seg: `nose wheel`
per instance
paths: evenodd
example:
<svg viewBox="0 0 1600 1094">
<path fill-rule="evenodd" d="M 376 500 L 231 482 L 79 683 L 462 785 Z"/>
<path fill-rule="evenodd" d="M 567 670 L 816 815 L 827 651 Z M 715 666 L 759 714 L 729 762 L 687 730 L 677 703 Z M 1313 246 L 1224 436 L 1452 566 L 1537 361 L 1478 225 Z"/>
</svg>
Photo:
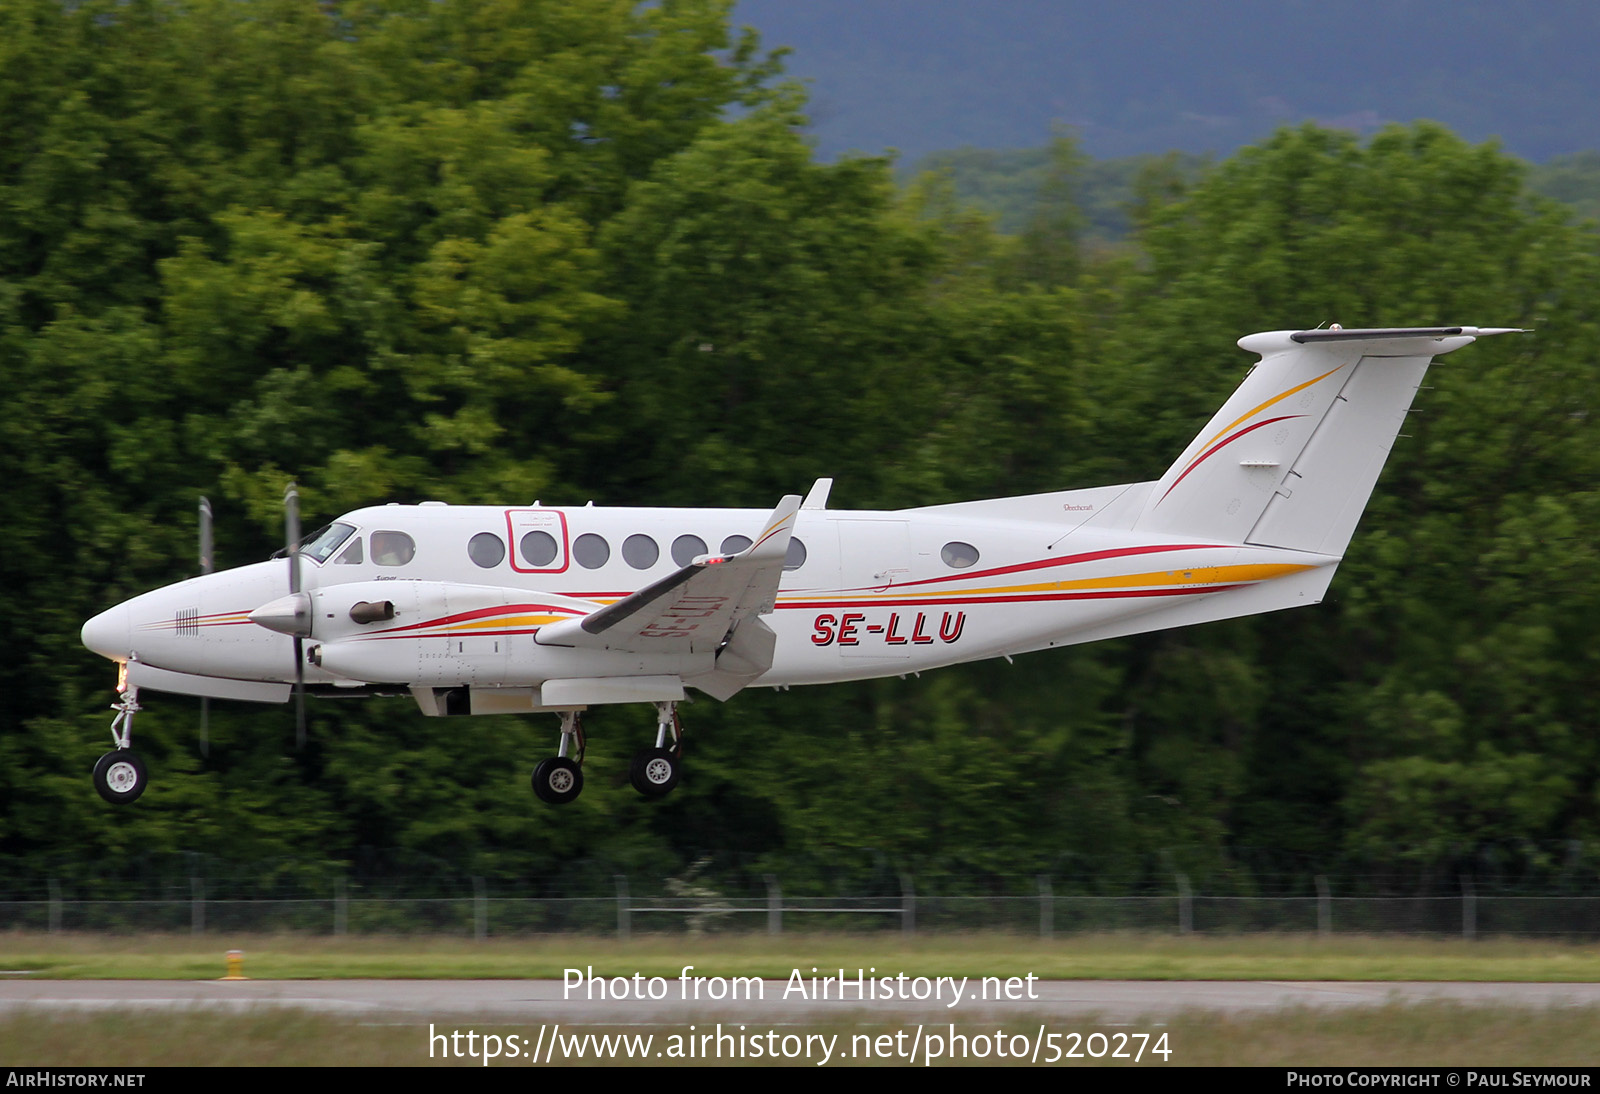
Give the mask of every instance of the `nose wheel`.
<svg viewBox="0 0 1600 1094">
<path fill-rule="evenodd" d="M 141 708 L 137 700 L 137 688 L 124 679 L 118 683 L 121 696 L 111 708 L 118 712 L 111 725 L 114 750 L 101 756 L 94 766 L 92 778 L 97 792 L 108 804 L 123 805 L 131 803 L 141 796 L 148 783 L 147 770 L 141 757 L 131 749 L 131 732 L 134 716 Z"/>
<path fill-rule="evenodd" d="M 137 753 L 128 748 L 119 748 L 100 757 L 93 770 L 93 779 L 96 790 L 105 801 L 119 805 L 131 803 L 141 796 L 147 786 L 147 773 L 144 763 Z"/>
</svg>

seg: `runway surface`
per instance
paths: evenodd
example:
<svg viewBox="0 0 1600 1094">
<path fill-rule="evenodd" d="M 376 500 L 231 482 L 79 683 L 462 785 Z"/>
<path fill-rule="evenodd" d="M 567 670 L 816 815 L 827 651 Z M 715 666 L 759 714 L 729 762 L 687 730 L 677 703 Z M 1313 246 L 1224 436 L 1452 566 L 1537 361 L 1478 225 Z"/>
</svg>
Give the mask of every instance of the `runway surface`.
<svg viewBox="0 0 1600 1094">
<path fill-rule="evenodd" d="M 19 978 L 0 980 L 0 1016 L 17 1011 L 155 1011 L 177 1009 L 240 1010 L 258 1007 L 297 1007 L 318 1012 L 379 1018 L 549 1020 L 589 1024 L 732 1020 L 771 1023 L 867 1018 L 947 1020 L 1017 1016 L 1080 1018 L 1097 1015 L 1108 1021 L 1155 1020 L 1192 1010 L 1247 1014 L 1293 1007 L 1344 1008 L 1445 1000 L 1461 1004 L 1539 1008 L 1600 1004 L 1600 983 L 1163 981 L 1041 981 L 1013 988 L 1017 999 L 981 999 L 979 982 L 967 981 L 956 1004 L 956 982 L 942 986 L 908 980 L 892 987 L 889 998 L 857 998 L 853 979 L 841 1000 L 836 982 L 825 1000 L 782 980 L 747 981 L 737 987 L 739 998 L 706 999 L 720 987 L 713 981 L 702 982 L 700 1000 L 682 998 L 692 987 L 674 978 L 655 985 L 663 999 L 586 998 L 586 989 L 568 990 L 561 981 L 496 980 L 154 981 L 56 981 Z M 628 993 L 647 994 L 652 985 L 627 981 Z M 900 998 L 923 990 L 929 999 Z M 736 987 L 726 980 L 721 986 L 727 996 Z"/>
</svg>

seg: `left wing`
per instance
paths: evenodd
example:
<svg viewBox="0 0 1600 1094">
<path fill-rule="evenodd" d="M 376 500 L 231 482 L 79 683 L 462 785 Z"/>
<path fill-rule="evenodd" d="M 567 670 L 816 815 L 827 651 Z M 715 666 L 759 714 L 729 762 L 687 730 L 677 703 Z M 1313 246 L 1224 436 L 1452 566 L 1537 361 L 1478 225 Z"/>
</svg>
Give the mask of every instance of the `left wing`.
<svg viewBox="0 0 1600 1094">
<path fill-rule="evenodd" d="M 649 586 L 580 618 L 561 621 L 542 627 L 535 636 L 539 645 L 618 650 L 637 653 L 703 653 L 716 651 L 743 619 L 772 611 L 801 497 L 789 494 L 779 503 L 750 547 L 734 555 L 705 555 Z"/>
</svg>

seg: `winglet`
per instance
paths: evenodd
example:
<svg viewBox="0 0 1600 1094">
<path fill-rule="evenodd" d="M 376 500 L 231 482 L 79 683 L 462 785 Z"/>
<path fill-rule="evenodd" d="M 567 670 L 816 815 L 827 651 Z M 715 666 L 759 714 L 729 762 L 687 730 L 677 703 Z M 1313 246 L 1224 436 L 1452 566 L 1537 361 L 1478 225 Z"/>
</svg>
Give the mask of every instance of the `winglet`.
<svg viewBox="0 0 1600 1094">
<path fill-rule="evenodd" d="M 801 506 L 802 499 L 800 495 L 786 495 L 779 503 L 765 523 L 762 531 L 753 543 L 743 554 L 752 559 L 763 559 L 786 556 L 796 516 Z"/>
<path fill-rule="evenodd" d="M 830 477 L 824 477 L 816 480 L 808 492 L 801 507 L 810 510 L 821 510 L 826 508 L 828 499 L 834 480 Z"/>
</svg>

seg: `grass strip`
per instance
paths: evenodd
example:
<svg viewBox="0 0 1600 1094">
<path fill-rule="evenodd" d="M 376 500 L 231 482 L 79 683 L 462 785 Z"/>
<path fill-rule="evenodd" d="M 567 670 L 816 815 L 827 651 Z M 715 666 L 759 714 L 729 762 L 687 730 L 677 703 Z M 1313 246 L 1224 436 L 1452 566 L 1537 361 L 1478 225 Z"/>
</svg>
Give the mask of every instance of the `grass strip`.
<svg viewBox="0 0 1600 1094">
<path fill-rule="evenodd" d="M 1033 974 L 1045 979 L 1469 981 L 1600 982 L 1600 944 L 1523 939 L 1450 939 L 1262 934 L 1228 936 L 1101 934 L 1042 939 L 998 933 L 897 934 L 657 935 L 622 941 L 605 937 L 552 935 L 484 940 L 429 936 L 200 935 L 150 934 L 121 935 L 12 932 L 0 935 L 0 975 L 61 979 L 209 979 L 224 975 L 226 950 L 244 950 L 244 974 L 255 979 L 561 979 L 565 968 L 593 968 L 595 975 L 677 977 L 683 966 L 693 964 L 697 975 L 787 977 L 792 971 L 877 969 L 884 974 L 980 976 Z"/>
<path fill-rule="evenodd" d="M 965 1059 L 952 1060 L 947 1047 L 933 1063 L 1016 1064 L 1024 1061 L 995 1054 L 998 1033 L 1014 1051 L 1019 1036 L 1034 1040 L 1042 1027 L 1056 1036 L 1057 1066 L 1457 1066 L 1600 1066 L 1600 1007 L 1525 1009 L 1430 1003 L 1336 1010 L 1294 1009 L 1264 1015 L 1233 1016 L 1188 1012 L 1163 1023 L 1104 1024 L 1088 1020 L 1010 1018 L 1001 1023 L 956 1022 L 953 1031 L 967 1038 Z M 0 1018 L 0 1058 L 12 1067 L 79 1066 L 83 1067 L 331 1065 L 368 1066 L 485 1066 L 480 1057 L 443 1055 L 426 1022 L 373 1022 L 273 1007 L 233 1014 L 209 1012 L 55 1014 L 21 1013 Z M 682 1023 L 660 1025 L 563 1027 L 562 1035 L 582 1041 L 587 1035 L 653 1038 L 630 1062 L 625 1053 L 603 1051 L 590 1038 L 580 1060 L 565 1048 L 553 1055 L 557 1065 L 786 1064 L 815 1067 L 819 1058 L 742 1055 L 686 1059 L 684 1038 L 692 1035 Z M 775 1029 L 777 1035 L 834 1037 L 831 1064 L 922 1064 L 905 1058 L 911 1032 L 905 1024 L 873 1020 L 860 1024 L 839 1022 Z M 535 1024 L 451 1022 L 432 1032 L 468 1031 L 532 1044 L 540 1032 Z M 1146 1033 L 1144 1060 L 1113 1059 L 1108 1048 L 1119 1043 L 1130 1051 Z M 932 1034 L 950 1042 L 950 1023 L 928 1023 L 921 1044 Z M 534 1065 L 530 1055 L 492 1061 L 486 1066 L 511 1067 Z M 865 1060 L 869 1047 L 897 1043 L 903 1051 Z M 744 1028 L 745 1046 L 766 1034 L 767 1027 Z M 1167 1059 L 1147 1050 L 1158 1043 L 1171 1050 Z M 1082 1058 L 1065 1058 L 1075 1043 Z M 709 1025 L 694 1032 L 715 1037 Z M 1048 1049 L 1038 1062 L 1051 1062 Z"/>
</svg>

